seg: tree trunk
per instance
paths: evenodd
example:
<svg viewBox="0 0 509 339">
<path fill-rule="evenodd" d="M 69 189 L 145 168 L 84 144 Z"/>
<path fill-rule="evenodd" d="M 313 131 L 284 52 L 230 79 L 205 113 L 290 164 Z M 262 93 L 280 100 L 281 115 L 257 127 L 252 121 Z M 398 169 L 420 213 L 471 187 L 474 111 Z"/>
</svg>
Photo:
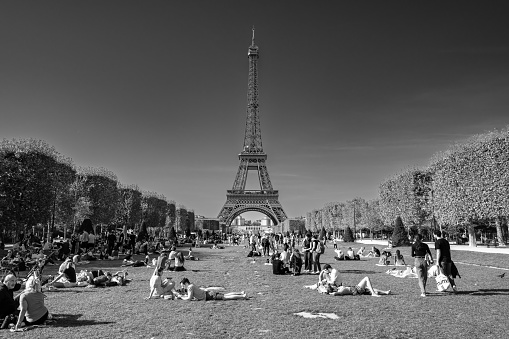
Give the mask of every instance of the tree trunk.
<svg viewBox="0 0 509 339">
<path fill-rule="evenodd" d="M 499 248 L 500 247 L 505 247 L 505 244 L 503 235 L 501 218 L 496 218 L 495 224 L 497 233 L 497 239 Z"/>
<path fill-rule="evenodd" d="M 468 229 L 469 243 L 469 247 L 477 247 L 475 232 L 474 226 L 471 222 L 467 227 Z"/>
</svg>

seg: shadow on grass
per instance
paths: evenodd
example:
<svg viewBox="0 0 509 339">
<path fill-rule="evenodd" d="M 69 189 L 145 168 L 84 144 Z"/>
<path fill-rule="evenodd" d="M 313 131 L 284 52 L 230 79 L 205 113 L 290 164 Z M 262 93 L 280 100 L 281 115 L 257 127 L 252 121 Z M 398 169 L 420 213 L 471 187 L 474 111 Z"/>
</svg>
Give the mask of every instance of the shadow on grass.
<svg viewBox="0 0 509 339">
<path fill-rule="evenodd" d="M 343 273 L 348 274 L 346 273 L 357 274 L 372 274 L 381 273 L 379 272 L 372 271 L 360 270 L 342 270 L 339 272 Z"/>
<path fill-rule="evenodd" d="M 482 296 L 491 295 L 509 295 L 509 289 L 480 289 L 476 291 L 458 291 L 457 295 L 458 294 L 463 294 L 478 295 Z"/>
<path fill-rule="evenodd" d="M 81 314 L 53 314 L 53 318 L 56 322 L 50 326 L 54 327 L 72 327 L 89 326 L 94 325 L 113 324 L 114 322 L 99 321 L 93 320 L 82 320 L 78 319 L 83 315 Z"/>
</svg>

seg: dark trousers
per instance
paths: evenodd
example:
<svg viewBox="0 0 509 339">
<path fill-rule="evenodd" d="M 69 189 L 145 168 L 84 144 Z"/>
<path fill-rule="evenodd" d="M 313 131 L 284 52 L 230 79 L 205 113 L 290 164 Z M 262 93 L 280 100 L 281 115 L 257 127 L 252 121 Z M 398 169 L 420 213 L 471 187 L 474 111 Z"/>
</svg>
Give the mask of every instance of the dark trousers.
<svg viewBox="0 0 509 339">
<path fill-rule="evenodd" d="M 320 258 L 321 254 L 317 252 L 313 252 L 312 254 L 313 258 L 313 270 L 316 272 L 320 272 L 321 270 Z"/>
<path fill-rule="evenodd" d="M 455 282 L 451 274 L 452 263 L 450 259 L 449 258 L 445 258 L 445 260 L 441 261 L 440 264 L 441 269 L 443 273 L 443 274 L 447 276 L 451 285 L 451 287 L 456 287 Z"/>
<path fill-rule="evenodd" d="M 310 252 L 304 252 L 304 269 L 309 271 L 312 270 L 312 253 Z"/>
</svg>

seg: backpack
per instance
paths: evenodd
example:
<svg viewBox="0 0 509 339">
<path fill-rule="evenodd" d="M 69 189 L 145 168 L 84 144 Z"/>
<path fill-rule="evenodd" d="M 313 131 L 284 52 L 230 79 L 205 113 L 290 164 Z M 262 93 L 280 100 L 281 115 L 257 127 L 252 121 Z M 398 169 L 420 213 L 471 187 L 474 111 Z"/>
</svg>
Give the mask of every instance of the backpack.
<svg viewBox="0 0 509 339">
<path fill-rule="evenodd" d="M 324 254 L 325 250 L 325 246 L 323 242 L 321 241 L 319 241 L 319 252 L 320 254 Z"/>
</svg>

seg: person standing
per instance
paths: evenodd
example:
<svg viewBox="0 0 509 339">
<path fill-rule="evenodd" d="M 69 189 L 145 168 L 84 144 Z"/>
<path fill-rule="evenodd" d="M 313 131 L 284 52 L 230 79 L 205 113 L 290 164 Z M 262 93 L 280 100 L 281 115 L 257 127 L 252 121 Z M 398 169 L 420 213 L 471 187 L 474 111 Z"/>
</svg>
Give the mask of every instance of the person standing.
<svg viewBox="0 0 509 339">
<path fill-rule="evenodd" d="M 72 254 L 76 254 L 77 252 L 77 246 L 79 238 L 75 231 L 72 235 L 71 238 L 71 252 Z"/>
<path fill-rule="evenodd" d="M 269 240 L 266 234 L 264 234 L 261 241 L 262 246 L 263 250 L 263 256 L 269 256 L 269 252 L 270 244 Z"/>
<path fill-rule="evenodd" d="M 110 257 L 111 256 L 116 242 L 116 237 L 114 233 L 110 231 L 109 233 L 108 231 L 107 242 L 107 253 Z"/>
<path fill-rule="evenodd" d="M 88 248 L 88 249 L 93 251 L 94 247 L 95 247 L 95 243 L 96 237 L 94 234 L 95 233 L 90 232 L 92 233 L 89 233 Z"/>
<path fill-rule="evenodd" d="M 257 251 L 256 246 L 256 237 L 253 232 L 253 234 L 250 236 L 249 240 L 251 247 L 251 251 L 255 252 Z"/>
<path fill-rule="evenodd" d="M 421 292 L 421 297 L 426 297 L 426 288 L 428 269 L 426 257 L 426 254 L 428 254 L 432 261 L 432 255 L 428 245 L 422 242 L 421 234 L 417 234 L 415 237 L 415 241 L 412 245 L 411 250 L 411 256 L 415 258 L 414 264 L 416 269 L 419 285 Z"/>
<path fill-rule="evenodd" d="M 313 273 L 315 274 L 319 274 L 321 270 L 321 266 L 320 261 L 321 251 L 320 240 L 318 240 L 318 236 L 315 234 L 312 239 L 312 248 L 311 250 L 312 254 L 313 266 Z"/>
<path fill-rule="evenodd" d="M 88 248 L 89 234 L 86 230 L 84 230 L 81 235 L 80 238 L 80 247 L 84 249 L 85 251 L 86 252 Z"/>
<path fill-rule="evenodd" d="M 303 246 L 302 250 L 304 253 L 304 272 L 311 272 L 312 268 L 312 253 L 311 251 L 312 247 L 311 234 L 307 233 L 305 238 L 303 242 Z"/>
<path fill-rule="evenodd" d="M 439 230 L 434 231 L 434 236 L 436 240 L 435 245 L 437 260 L 437 264 L 440 268 L 445 276 L 447 276 L 454 293 L 457 293 L 457 289 L 453 278 L 451 272 L 452 264 L 450 248 L 450 244 L 447 240 L 443 238 L 443 233 Z"/>
</svg>

